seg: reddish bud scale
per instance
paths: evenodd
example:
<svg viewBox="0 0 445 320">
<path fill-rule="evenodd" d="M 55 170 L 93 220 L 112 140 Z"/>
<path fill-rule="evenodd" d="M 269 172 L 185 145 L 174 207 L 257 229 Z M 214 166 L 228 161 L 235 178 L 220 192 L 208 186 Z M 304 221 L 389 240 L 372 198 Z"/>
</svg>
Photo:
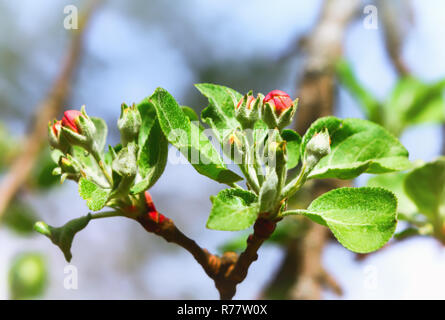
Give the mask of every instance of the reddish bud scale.
<svg viewBox="0 0 445 320">
<path fill-rule="evenodd" d="M 268 103 L 272 104 L 275 108 L 277 115 L 279 115 L 284 111 L 288 109 L 293 105 L 293 101 L 292 100 L 288 94 L 280 90 L 274 90 L 270 92 L 269 92 L 264 99 L 264 103 Z"/>
<path fill-rule="evenodd" d="M 62 121 L 61 120 L 56 122 L 52 125 L 52 130 L 55 136 L 57 137 L 59 136 L 62 125 Z"/>
<path fill-rule="evenodd" d="M 266 219 L 259 218 L 255 223 L 254 228 L 254 234 L 262 238 L 268 238 L 274 231 L 276 227 L 276 222 Z"/>
<path fill-rule="evenodd" d="M 162 224 L 165 220 L 165 216 L 162 214 L 156 211 L 150 211 L 148 214 L 149 219 L 150 219 L 154 222 L 158 224 Z"/>
<path fill-rule="evenodd" d="M 145 198 L 148 209 L 149 212 L 153 211 L 157 211 L 155 207 L 154 203 L 150 194 L 147 190 L 145 193 Z"/>
<path fill-rule="evenodd" d="M 64 113 L 64 116 L 62 120 L 62 125 L 65 127 L 67 127 L 74 131 L 74 132 L 79 133 L 79 130 L 77 126 L 76 121 L 82 114 L 80 111 L 76 110 L 69 110 Z"/>
<path fill-rule="evenodd" d="M 251 109 L 251 108 L 254 103 L 256 99 L 252 96 L 248 96 L 247 100 L 247 104 L 246 105 L 247 109 Z M 236 109 L 239 109 L 242 104 L 244 100 L 244 97 L 242 97 L 239 101 L 236 107 Z"/>
</svg>

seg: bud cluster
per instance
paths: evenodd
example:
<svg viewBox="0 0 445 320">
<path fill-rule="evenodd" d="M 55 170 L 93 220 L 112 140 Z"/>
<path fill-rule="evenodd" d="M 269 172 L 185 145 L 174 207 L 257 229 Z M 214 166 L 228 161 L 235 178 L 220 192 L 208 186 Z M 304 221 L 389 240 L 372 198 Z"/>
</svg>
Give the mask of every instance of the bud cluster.
<svg viewBox="0 0 445 320">
<path fill-rule="evenodd" d="M 48 136 L 50 145 L 54 150 L 53 157 L 58 166 L 52 173 L 61 176 L 61 182 L 69 179 L 78 182 L 82 177 L 94 183 L 108 194 L 108 203 L 118 207 L 138 204 L 138 201 L 130 198 L 130 189 L 134 186 L 138 173 L 138 164 L 137 160 L 139 152 L 138 139 L 142 122 L 140 112 L 134 104 L 130 107 L 123 103 L 118 123 L 118 127 L 121 133 L 121 140 L 122 144 L 115 147 L 110 146 L 108 154 L 105 154 L 104 146 L 106 139 L 107 130 L 105 122 L 98 118 L 89 117 L 83 106 L 81 110 L 67 110 L 61 120 L 55 120 L 48 125 Z"/>
</svg>

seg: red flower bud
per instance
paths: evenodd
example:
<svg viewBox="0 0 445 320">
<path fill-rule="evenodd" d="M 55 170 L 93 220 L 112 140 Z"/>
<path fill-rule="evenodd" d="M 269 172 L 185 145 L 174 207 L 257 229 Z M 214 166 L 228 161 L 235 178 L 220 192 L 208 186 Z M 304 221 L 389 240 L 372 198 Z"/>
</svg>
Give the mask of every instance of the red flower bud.
<svg viewBox="0 0 445 320">
<path fill-rule="evenodd" d="M 65 127 L 67 127 L 74 131 L 74 132 L 79 133 L 79 130 L 77 126 L 76 121 L 82 114 L 80 111 L 76 110 L 69 110 L 64 113 L 64 116 L 62 120 L 62 125 Z"/>
<path fill-rule="evenodd" d="M 52 130 L 55 136 L 58 137 L 59 137 L 60 132 L 62 125 L 62 121 L 59 121 L 55 122 L 52 126 Z"/>
<path fill-rule="evenodd" d="M 254 96 L 248 96 L 247 100 L 247 104 L 246 105 L 247 109 L 251 109 L 251 108 L 253 105 L 256 99 L 255 100 Z M 242 104 L 244 100 L 244 97 L 242 97 L 238 103 L 236 107 L 236 109 L 239 109 Z"/>
<path fill-rule="evenodd" d="M 274 105 L 277 115 L 279 115 L 284 111 L 291 107 L 293 105 L 293 101 L 292 100 L 288 94 L 280 90 L 274 90 L 270 92 L 269 92 L 264 99 L 264 103 L 270 103 L 273 107 Z"/>
</svg>

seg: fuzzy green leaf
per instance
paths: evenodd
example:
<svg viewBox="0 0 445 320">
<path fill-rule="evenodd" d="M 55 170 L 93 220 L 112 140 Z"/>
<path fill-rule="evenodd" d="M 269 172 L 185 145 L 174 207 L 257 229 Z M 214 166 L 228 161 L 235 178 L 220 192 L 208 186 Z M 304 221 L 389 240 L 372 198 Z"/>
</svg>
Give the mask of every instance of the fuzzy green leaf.
<svg viewBox="0 0 445 320">
<path fill-rule="evenodd" d="M 153 105 L 149 100 L 149 98 L 145 98 L 136 106 L 139 111 L 141 115 L 142 122 L 138 139 L 138 143 L 141 148 L 145 145 L 146 139 L 148 138 L 152 128 L 156 120 L 156 110 Z"/>
<path fill-rule="evenodd" d="M 110 191 L 109 189 L 103 189 L 93 182 L 88 180 L 82 177 L 79 182 L 79 193 L 82 198 L 87 201 L 87 205 L 91 211 L 98 211 L 102 209 L 106 204 Z"/>
<path fill-rule="evenodd" d="M 209 229 L 229 231 L 236 231 L 245 229 L 251 226 L 257 218 L 259 211 L 259 207 L 256 195 L 251 192 L 240 189 L 225 189 L 218 193 L 218 195 L 211 198 L 213 205 L 209 218 L 207 222 L 207 226 Z"/>
<path fill-rule="evenodd" d="M 150 98 L 156 110 L 161 128 L 170 143 L 180 150 L 196 170 L 201 174 L 221 183 L 231 184 L 242 179 L 242 178 L 235 173 L 227 169 L 221 157 L 202 130 L 190 121 L 173 97 L 164 89 L 158 88 Z"/>
<path fill-rule="evenodd" d="M 411 171 L 407 176 L 405 180 L 405 191 L 415 204 L 421 213 L 426 215 L 430 220 L 435 221 L 435 218 L 441 216 L 445 216 L 445 157 L 441 157 L 435 161 L 426 164 Z"/>
<path fill-rule="evenodd" d="M 67 262 L 70 262 L 72 257 L 71 250 L 72 243 L 75 235 L 80 231 L 86 227 L 91 219 L 91 214 L 72 220 L 68 222 L 64 225 L 60 227 L 53 227 L 41 221 L 36 223 L 33 228 L 38 232 L 48 237 L 54 244 L 60 248 L 64 255 Z"/>
<path fill-rule="evenodd" d="M 327 128 L 331 138 L 331 153 L 324 157 L 320 161 L 310 174 L 308 178 L 329 178 L 352 179 L 363 173 L 372 173 L 377 174 L 405 170 L 412 166 L 408 159 L 408 152 L 397 139 L 382 127 L 370 121 L 358 119 L 347 119 L 341 120 L 334 117 L 327 117 L 320 119 L 313 123 L 303 138 L 302 149 L 303 155 L 307 143 L 314 134 Z"/>
<path fill-rule="evenodd" d="M 287 211 L 282 215 L 300 214 L 305 215 L 315 222 L 323 225 L 329 227 L 339 242 L 349 250 L 360 253 L 366 253 L 374 251 L 380 248 L 389 241 L 395 230 L 397 221 L 396 217 L 397 199 L 393 193 L 383 188 L 373 188 L 366 187 L 362 188 L 340 188 L 326 193 L 314 200 L 306 210 Z"/>
<path fill-rule="evenodd" d="M 168 154 L 168 142 L 161 129 L 158 121 L 156 121 L 152 128 L 148 138 L 147 139 L 139 154 L 138 162 L 139 170 L 143 180 L 138 183 L 131 189 L 131 193 L 135 194 L 146 191 L 153 186 L 163 173 L 167 162 Z"/>
</svg>

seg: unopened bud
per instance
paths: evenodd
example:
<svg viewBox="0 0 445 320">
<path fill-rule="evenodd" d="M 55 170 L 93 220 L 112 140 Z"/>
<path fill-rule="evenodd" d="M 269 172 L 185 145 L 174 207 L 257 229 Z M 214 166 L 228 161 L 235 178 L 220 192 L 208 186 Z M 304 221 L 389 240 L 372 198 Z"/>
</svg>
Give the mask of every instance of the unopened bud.
<svg viewBox="0 0 445 320">
<path fill-rule="evenodd" d="M 326 128 L 324 131 L 314 134 L 314 135 L 307 144 L 305 154 L 305 160 L 310 170 L 314 168 L 321 159 L 330 153 L 331 150 L 330 145 L 331 142 L 328 130 Z"/>
<path fill-rule="evenodd" d="M 53 121 L 53 123 L 50 122 L 48 125 L 48 138 L 50 146 L 61 151 L 65 154 L 69 151 L 70 147 L 69 143 L 64 137 L 61 133 L 62 129 L 62 121 Z"/>
<path fill-rule="evenodd" d="M 257 98 L 252 95 L 252 91 L 251 91 L 241 98 L 235 108 L 235 112 L 236 118 L 241 125 L 243 129 L 251 129 L 259 118 L 260 110 L 260 106 L 263 100 L 263 96 L 259 94 Z"/>
<path fill-rule="evenodd" d="M 84 105 L 81 112 L 74 110 L 70 110 L 65 112 L 62 121 L 62 134 L 70 144 L 79 146 L 83 148 L 89 152 L 97 151 L 95 141 L 96 128 L 93 122 L 86 113 Z"/>
<path fill-rule="evenodd" d="M 140 130 L 142 122 L 141 116 L 138 110 L 134 104 L 129 108 L 124 102 L 121 107 L 121 115 L 118 121 L 118 127 L 120 131 L 121 135 L 121 141 L 123 146 L 126 146 L 129 142 L 133 142 L 137 140 Z"/>
<path fill-rule="evenodd" d="M 282 91 L 278 90 L 274 90 L 267 94 L 264 100 L 262 111 L 262 120 L 272 129 L 277 128 L 280 130 L 290 124 L 297 108 L 297 104 L 298 100 L 292 101 L 288 94 Z"/>
</svg>

